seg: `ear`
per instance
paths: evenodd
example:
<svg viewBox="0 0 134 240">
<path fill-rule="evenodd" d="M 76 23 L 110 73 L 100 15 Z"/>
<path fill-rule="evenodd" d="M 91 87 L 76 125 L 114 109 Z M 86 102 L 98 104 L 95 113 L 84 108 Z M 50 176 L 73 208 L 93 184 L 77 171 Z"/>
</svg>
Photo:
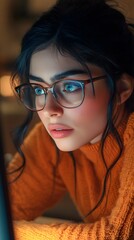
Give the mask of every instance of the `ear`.
<svg viewBox="0 0 134 240">
<path fill-rule="evenodd" d="M 118 102 L 117 104 L 119 105 L 125 102 L 131 95 L 134 90 L 134 78 L 131 76 L 125 73 L 121 76 L 121 77 L 117 82 L 117 90 L 118 98 Z"/>
</svg>

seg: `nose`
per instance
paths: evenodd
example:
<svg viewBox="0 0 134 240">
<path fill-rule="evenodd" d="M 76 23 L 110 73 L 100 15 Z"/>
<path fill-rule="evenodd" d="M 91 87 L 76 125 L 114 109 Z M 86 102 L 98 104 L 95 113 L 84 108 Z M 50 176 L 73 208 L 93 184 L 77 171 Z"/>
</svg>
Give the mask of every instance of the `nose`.
<svg viewBox="0 0 134 240">
<path fill-rule="evenodd" d="M 46 98 L 46 104 L 43 110 L 41 110 L 45 112 L 44 113 L 45 117 L 50 117 L 48 118 L 55 116 L 59 117 L 62 116 L 63 112 L 63 110 L 62 106 L 61 106 L 57 103 L 55 98 L 54 97 L 51 92 L 48 92 Z"/>
</svg>

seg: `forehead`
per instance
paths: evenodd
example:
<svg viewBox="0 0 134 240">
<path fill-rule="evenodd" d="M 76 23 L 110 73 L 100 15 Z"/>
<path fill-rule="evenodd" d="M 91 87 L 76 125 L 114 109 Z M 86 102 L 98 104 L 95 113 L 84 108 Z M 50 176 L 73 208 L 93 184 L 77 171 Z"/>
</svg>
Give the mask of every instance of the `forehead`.
<svg viewBox="0 0 134 240">
<path fill-rule="evenodd" d="M 61 69 L 65 69 L 65 70 L 71 67 L 73 68 L 74 66 L 80 68 L 82 68 L 81 64 L 79 63 L 70 56 L 66 54 L 65 56 L 61 55 L 59 51 L 55 48 L 51 46 L 47 48 L 38 52 L 34 53 L 32 56 L 30 64 L 30 71 L 34 71 L 38 69 L 42 69 L 42 68 L 46 71 L 51 68 L 51 70 L 53 70 L 55 69 L 56 71 Z"/>
<path fill-rule="evenodd" d="M 68 54 L 63 55 L 53 46 L 51 46 L 47 48 L 38 52 L 34 53 L 31 58 L 30 65 L 30 74 L 44 78 L 51 78 L 53 75 L 58 74 L 65 71 L 77 69 L 84 70 L 84 67 L 76 60 L 70 55 Z M 92 64 L 87 64 L 91 72 L 98 74 L 102 73 L 102 69 Z"/>
</svg>

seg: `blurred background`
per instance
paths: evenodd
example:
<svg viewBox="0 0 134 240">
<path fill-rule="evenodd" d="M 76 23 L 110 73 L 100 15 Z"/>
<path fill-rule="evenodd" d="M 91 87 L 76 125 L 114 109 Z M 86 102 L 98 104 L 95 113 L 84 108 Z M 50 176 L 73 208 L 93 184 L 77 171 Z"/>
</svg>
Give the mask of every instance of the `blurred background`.
<svg viewBox="0 0 134 240">
<path fill-rule="evenodd" d="M 51 7 L 56 3 L 56 0 L 0 0 L 0 107 L 2 111 L 2 118 L 3 126 L 2 124 L 3 132 L 3 136 L 5 148 L 4 149 L 5 154 L 5 158 L 7 162 L 11 160 L 13 155 L 16 151 L 11 138 L 11 131 L 22 122 L 25 117 L 26 113 L 26 109 L 17 101 L 13 95 L 12 90 L 10 86 L 10 79 L 12 72 L 13 66 L 18 55 L 20 51 L 22 38 L 27 31 L 40 15 Z M 68 196 L 66 196 L 59 205 L 49 212 L 48 215 L 58 217 L 70 219 L 79 220 L 80 218 L 77 213 L 75 209 Z M 113 1 L 109 1 L 110 5 L 114 3 L 115 7 L 124 13 L 128 22 L 134 24 L 134 0 L 115 0 Z M 32 126 L 39 120 L 36 114 L 33 120 Z"/>
</svg>

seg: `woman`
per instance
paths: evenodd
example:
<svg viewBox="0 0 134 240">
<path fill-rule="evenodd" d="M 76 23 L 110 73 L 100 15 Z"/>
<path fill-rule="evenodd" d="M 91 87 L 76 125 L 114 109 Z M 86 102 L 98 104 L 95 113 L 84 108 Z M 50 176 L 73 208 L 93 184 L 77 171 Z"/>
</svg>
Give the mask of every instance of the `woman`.
<svg viewBox="0 0 134 240">
<path fill-rule="evenodd" d="M 44 13 L 42 17 L 37 21 L 25 36 L 22 43 L 22 49 L 16 65 L 16 71 L 12 80 L 12 84 L 15 92 L 26 107 L 30 110 L 27 120 L 16 133 L 16 141 L 21 157 L 18 153 L 10 166 L 10 171 L 21 170 L 21 175 L 10 186 L 11 191 L 13 214 L 15 220 L 22 220 L 31 221 L 53 205 L 68 191 L 83 219 L 83 223 L 79 223 L 43 225 L 38 225 L 32 222 L 19 222 L 15 225 L 16 239 L 40 239 L 94 239 L 133 239 L 133 215 L 134 211 L 133 204 L 134 191 L 133 186 L 134 130 L 134 97 L 133 36 L 122 14 L 102 1 L 76 0 L 72 1 L 66 0 L 61 0 L 48 12 Z M 41 121 L 32 131 L 22 145 L 23 139 L 32 116 L 32 111 L 37 111 Z M 12 174 L 13 179 L 18 175 Z"/>
</svg>

